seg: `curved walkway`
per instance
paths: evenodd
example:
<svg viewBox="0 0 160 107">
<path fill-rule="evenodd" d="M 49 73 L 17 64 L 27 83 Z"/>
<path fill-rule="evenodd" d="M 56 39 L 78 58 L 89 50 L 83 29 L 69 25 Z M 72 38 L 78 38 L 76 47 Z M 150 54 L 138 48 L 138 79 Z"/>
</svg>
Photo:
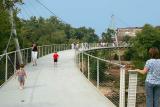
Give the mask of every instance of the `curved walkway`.
<svg viewBox="0 0 160 107">
<path fill-rule="evenodd" d="M 21 90 L 20 91 L 18 87 L 19 85 L 17 79 L 13 78 L 2 87 L 0 89 L 0 106 L 3 107 L 115 107 L 112 103 L 98 92 L 96 88 L 89 83 L 87 79 L 83 76 L 77 67 L 74 61 L 74 56 L 75 52 L 72 50 L 69 50 L 65 51 L 59 52 L 60 58 L 57 66 L 56 67 L 53 65 L 52 54 L 43 57 L 38 59 L 38 66 L 33 66 L 30 64 L 27 65 L 25 69 L 26 69 L 28 77 L 26 81 L 25 89 Z"/>
</svg>

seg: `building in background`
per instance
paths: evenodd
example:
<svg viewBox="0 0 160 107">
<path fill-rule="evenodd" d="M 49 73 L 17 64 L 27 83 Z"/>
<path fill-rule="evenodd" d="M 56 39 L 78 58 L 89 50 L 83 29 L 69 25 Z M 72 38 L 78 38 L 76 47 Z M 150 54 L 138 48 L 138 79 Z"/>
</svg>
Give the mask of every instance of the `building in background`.
<svg viewBox="0 0 160 107">
<path fill-rule="evenodd" d="M 131 37 L 131 38 L 136 36 L 136 33 L 141 31 L 142 29 L 142 27 L 128 27 L 124 28 L 117 28 L 117 37 L 119 42 L 125 41 L 124 40 L 126 36 Z"/>
</svg>

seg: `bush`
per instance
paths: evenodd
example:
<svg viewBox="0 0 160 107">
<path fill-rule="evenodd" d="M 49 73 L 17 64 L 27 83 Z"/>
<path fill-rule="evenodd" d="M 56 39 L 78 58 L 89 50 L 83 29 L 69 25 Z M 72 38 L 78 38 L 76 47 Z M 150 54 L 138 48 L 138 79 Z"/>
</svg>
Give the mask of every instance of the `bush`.
<svg viewBox="0 0 160 107">
<path fill-rule="evenodd" d="M 114 54 L 114 60 L 118 60 L 118 55 L 116 54 Z"/>
</svg>

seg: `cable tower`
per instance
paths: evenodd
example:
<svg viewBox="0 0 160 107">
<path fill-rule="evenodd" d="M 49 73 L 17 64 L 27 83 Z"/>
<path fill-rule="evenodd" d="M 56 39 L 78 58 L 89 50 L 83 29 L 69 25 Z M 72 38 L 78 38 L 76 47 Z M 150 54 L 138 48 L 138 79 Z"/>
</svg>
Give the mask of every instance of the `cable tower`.
<svg viewBox="0 0 160 107">
<path fill-rule="evenodd" d="M 115 16 L 113 14 L 111 17 L 111 23 L 109 27 L 109 29 L 113 30 L 114 32 L 113 34 L 112 32 L 112 36 L 113 42 L 114 42 L 116 47 L 118 47 L 119 46 L 117 34 L 117 31 L 115 27 Z M 120 54 L 119 49 L 117 50 L 119 62 L 121 64 Z"/>
<path fill-rule="evenodd" d="M 11 37 L 13 37 L 16 47 L 17 55 L 19 63 L 19 64 L 23 64 L 22 55 L 20 49 L 19 43 L 16 30 L 16 25 L 14 20 L 13 11 L 15 4 L 16 3 L 22 3 L 22 0 L 3 0 L 3 3 L 5 7 L 8 11 L 10 16 L 11 30 Z M 8 51 L 6 50 L 5 50 L 6 52 Z"/>
</svg>

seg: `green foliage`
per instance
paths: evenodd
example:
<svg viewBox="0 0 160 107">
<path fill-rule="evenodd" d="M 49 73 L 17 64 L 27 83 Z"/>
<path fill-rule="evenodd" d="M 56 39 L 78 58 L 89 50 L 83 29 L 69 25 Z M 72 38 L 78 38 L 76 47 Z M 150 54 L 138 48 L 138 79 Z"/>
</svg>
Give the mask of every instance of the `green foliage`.
<svg viewBox="0 0 160 107">
<path fill-rule="evenodd" d="M 129 49 L 127 53 L 126 51 L 125 57 L 126 55 L 126 58 L 131 59 L 136 66 L 137 67 L 142 67 L 142 64 L 144 67 L 144 62 L 149 58 L 148 53 L 148 49 L 151 47 L 158 47 L 160 50 L 160 29 L 154 27 L 148 24 L 146 24 L 143 28 L 141 32 L 137 33 L 135 38 L 131 40 L 131 43 L 130 43 L 132 47 L 132 49 Z"/>
<path fill-rule="evenodd" d="M 102 38 L 104 42 L 106 42 L 111 43 L 112 41 L 112 37 L 114 37 L 116 32 L 112 29 L 110 29 L 108 28 L 106 33 L 103 32 L 102 34 Z"/>
<path fill-rule="evenodd" d="M 128 49 L 128 50 L 124 52 L 124 56 L 125 60 L 130 61 L 133 57 L 135 53 L 135 52 L 136 51 L 131 48 Z"/>
<path fill-rule="evenodd" d="M 37 18 L 37 17 L 34 16 L 27 20 L 21 19 L 20 20 L 17 16 L 16 18 L 17 10 L 14 11 L 15 15 L 16 28 L 20 45 L 21 49 L 22 48 L 30 47 L 31 46 L 33 42 L 38 43 L 38 45 L 54 44 L 69 43 L 89 42 L 91 43 L 96 42 L 97 42 L 99 38 L 98 37 L 95 33 L 95 31 L 91 28 L 79 27 L 81 28 L 74 28 L 72 27 L 68 24 L 63 23 L 56 18 L 57 17 L 52 16 L 49 18 L 45 19 L 42 17 Z M 0 15 L 0 48 L 1 54 L 6 47 L 7 43 L 7 42 L 10 36 L 10 31 L 11 25 L 9 21 L 9 15 L 6 9 L 4 9 L 4 10 Z M 14 41 L 10 41 L 13 42 L 13 43 L 10 44 L 11 50 L 14 50 L 15 48 L 14 46 Z M 0 8 L 4 8 L 2 7 L 0 7 Z"/>
<path fill-rule="evenodd" d="M 91 79 L 96 80 L 97 80 L 97 60 L 94 58 L 90 58 L 90 73 Z M 100 74 L 99 81 L 102 82 L 106 80 L 106 78 L 105 74 L 108 64 L 107 66 L 106 62 L 102 61 L 99 60 L 99 76 Z M 93 51 L 88 54 L 91 54 L 94 56 L 97 56 L 101 58 L 106 59 L 104 58 L 108 56 L 108 53 L 105 52 L 107 51 L 99 51 L 101 52 L 97 51 Z"/>
<path fill-rule="evenodd" d="M 114 60 L 118 60 L 118 55 L 116 54 L 114 54 Z"/>
<path fill-rule="evenodd" d="M 144 60 L 133 60 L 133 62 L 132 62 L 136 68 L 138 68 L 143 69 L 145 62 Z"/>
<path fill-rule="evenodd" d="M 98 37 L 95 33 L 95 30 L 91 28 L 82 27 L 78 28 L 74 28 L 70 25 L 62 22 L 57 18 L 58 17 L 52 16 L 48 18 L 38 17 L 33 16 L 26 20 L 18 18 L 17 15 L 20 10 L 18 8 L 14 8 L 14 20 L 16 24 L 17 36 L 19 40 L 20 46 L 20 48 L 24 48 L 29 47 L 31 46 L 33 42 L 38 43 L 38 45 L 54 44 L 69 43 L 88 42 L 92 42 L 90 43 L 97 42 L 99 38 Z M 10 36 L 11 28 L 11 27 L 8 10 L 11 7 L 16 5 L 14 4 L 18 2 L 21 3 L 24 1 L 20 0 L 13 1 L 7 0 L 5 0 L 5 7 L 3 4 L 3 0 L 0 0 L 0 55 L 5 49 Z M 15 48 L 13 38 L 12 38 L 10 43 L 8 51 L 15 50 Z"/>
<path fill-rule="evenodd" d="M 10 35 L 10 30 L 11 32 L 10 27 L 11 27 L 9 21 L 9 15 L 7 11 L 3 6 L 2 4 L 2 0 L 0 0 L 0 52 L 1 54 L 4 50 L 6 46 Z"/>
<path fill-rule="evenodd" d="M 124 36 L 122 41 L 125 41 L 123 42 L 129 43 L 130 39 L 131 41 L 131 36 L 126 35 Z"/>
<path fill-rule="evenodd" d="M 89 62 L 91 62 L 90 67 L 90 76 L 92 80 L 97 80 L 97 60 L 95 59 L 93 59 Z M 105 73 L 107 66 L 106 68 L 106 63 L 101 61 L 99 61 L 99 66 L 100 64 L 99 69 L 100 67 L 99 73 L 100 77 L 99 75 L 99 82 L 102 82 L 106 80 Z"/>
<path fill-rule="evenodd" d="M 89 29 L 84 27 L 76 28 L 72 28 L 69 24 L 65 24 L 58 20 L 56 17 L 52 16 L 51 18 L 45 19 L 41 17 L 37 19 L 36 17 L 32 17 L 28 20 L 24 20 L 22 21 L 23 25 L 21 29 L 23 38 L 27 41 L 36 42 L 40 45 L 46 44 L 61 43 L 65 43 L 82 42 L 91 42 L 98 41 L 98 36 L 96 35 L 94 30 L 90 28 Z"/>
</svg>

